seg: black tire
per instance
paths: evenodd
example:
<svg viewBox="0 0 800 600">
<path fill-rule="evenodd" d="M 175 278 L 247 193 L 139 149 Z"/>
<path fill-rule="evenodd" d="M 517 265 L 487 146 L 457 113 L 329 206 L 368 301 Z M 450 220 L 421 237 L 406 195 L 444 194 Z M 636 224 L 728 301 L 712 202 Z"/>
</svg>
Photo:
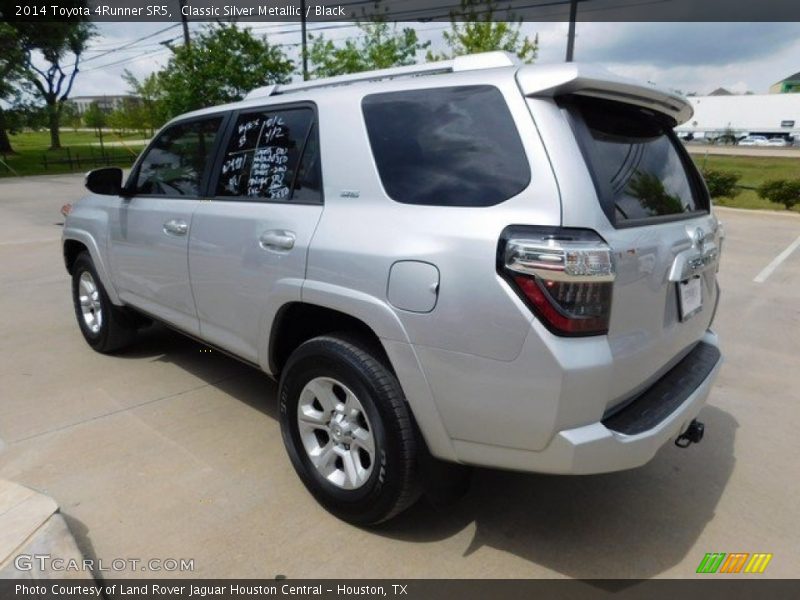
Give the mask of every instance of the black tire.
<svg viewBox="0 0 800 600">
<path fill-rule="evenodd" d="M 75 314 L 80 330 L 88 344 L 95 350 L 102 353 L 110 353 L 121 349 L 128 345 L 134 340 L 136 332 L 135 322 L 125 310 L 112 304 L 98 276 L 92 260 L 88 252 L 82 252 L 75 260 L 72 271 L 72 292 Z M 98 294 L 98 299 L 103 318 L 97 331 L 93 331 L 85 321 L 81 308 L 80 297 L 80 281 L 84 273 L 88 273 L 96 287 Z"/>
<path fill-rule="evenodd" d="M 368 345 L 344 334 L 332 334 L 311 339 L 301 345 L 292 353 L 282 373 L 279 392 L 279 406 L 282 437 L 293 466 L 306 487 L 327 510 L 342 520 L 361 525 L 373 525 L 392 518 L 415 503 L 421 494 L 417 476 L 417 449 L 419 445 L 410 411 L 398 381 L 391 371 L 367 349 Z M 351 490 L 339 488 L 321 475 L 313 465 L 301 441 L 297 413 L 301 392 L 309 381 L 318 377 L 328 377 L 341 382 L 357 396 L 368 418 L 375 442 L 375 462 L 369 477 L 361 487 Z"/>
</svg>

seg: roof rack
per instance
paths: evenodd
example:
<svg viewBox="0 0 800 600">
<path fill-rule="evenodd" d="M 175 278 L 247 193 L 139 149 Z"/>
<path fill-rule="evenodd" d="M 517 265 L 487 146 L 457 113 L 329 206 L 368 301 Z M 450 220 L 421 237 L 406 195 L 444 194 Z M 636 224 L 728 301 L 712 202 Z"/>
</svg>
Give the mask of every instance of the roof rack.
<svg viewBox="0 0 800 600">
<path fill-rule="evenodd" d="M 260 87 L 251 91 L 246 95 L 245 99 L 283 94 L 306 90 L 380 80 L 436 74 L 514 66 L 518 64 L 517 58 L 507 52 L 497 51 L 460 56 L 450 60 L 404 66 L 325 78 L 284 85 L 277 84 Z"/>
</svg>

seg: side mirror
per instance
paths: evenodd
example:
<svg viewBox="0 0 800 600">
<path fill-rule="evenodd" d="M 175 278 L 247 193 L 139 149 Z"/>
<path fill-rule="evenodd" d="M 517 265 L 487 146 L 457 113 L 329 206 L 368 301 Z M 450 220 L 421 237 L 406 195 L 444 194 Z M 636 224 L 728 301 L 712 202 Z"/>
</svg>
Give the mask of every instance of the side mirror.
<svg viewBox="0 0 800 600">
<path fill-rule="evenodd" d="M 85 187 L 92 193 L 103 195 L 120 195 L 122 191 L 123 170 L 117 167 L 106 167 L 93 170 L 87 173 L 85 179 Z"/>
</svg>

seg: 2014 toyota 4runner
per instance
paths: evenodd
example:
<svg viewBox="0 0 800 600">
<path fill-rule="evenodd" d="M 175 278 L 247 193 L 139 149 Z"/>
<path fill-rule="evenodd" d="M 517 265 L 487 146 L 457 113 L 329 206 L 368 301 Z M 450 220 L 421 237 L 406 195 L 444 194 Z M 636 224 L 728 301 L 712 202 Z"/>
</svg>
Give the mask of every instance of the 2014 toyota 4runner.
<svg viewBox="0 0 800 600">
<path fill-rule="evenodd" d="M 281 429 L 289 457 L 308 490 L 331 512 L 353 522 L 374 523 L 390 518 L 414 502 L 420 493 L 419 474 L 425 456 L 456 463 L 539 472 L 573 474 L 609 472 L 643 465 L 671 438 L 684 446 L 703 437 L 698 415 L 721 363 L 716 336 L 710 330 L 718 300 L 716 273 L 722 234 L 703 181 L 672 129 L 692 116 L 691 106 L 677 95 L 581 65 L 520 66 L 499 52 L 430 64 L 254 90 L 243 102 L 188 113 L 169 122 L 142 153 L 124 184 L 120 169 L 100 169 L 87 174 L 88 196 L 76 203 L 64 224 L 63 247 L 78 324 L 87 342 L 99 352 L 115 352 L 131 342 L 138 328 L 155 319 L 253 365 L 278 379 Z"/>
</svg>

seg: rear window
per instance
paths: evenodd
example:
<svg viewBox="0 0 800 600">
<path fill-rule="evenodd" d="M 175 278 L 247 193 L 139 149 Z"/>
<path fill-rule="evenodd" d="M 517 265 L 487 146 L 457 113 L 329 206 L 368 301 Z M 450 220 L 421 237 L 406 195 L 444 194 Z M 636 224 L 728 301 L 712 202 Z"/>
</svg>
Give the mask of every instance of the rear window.
<svg viewBox="0 0 800 600">
<path fill-rule="evenodd" d="M 705 210 L 708 206 L 704 187 L 694 166 L 672 131 L 674 125 L 667 117 L 643 108 L 617 102 L 575 96 L 563 101 L 572 118 L 572 122 L 583 152 L 591 170 L 604 209 L 613 223 L 623 226 L 663 218 L 674 218 Z"/>
<path fill-rule="evenodd" d="M 530 169 L 520 138 L 508 107 L 500 91 L 492 86 L 465 86 L 375 94 L 365 97 L 362 104 L 369 140 L 383 186 L 390 198 L 398 202 L 420 205 L 459 206 L 483 207 L 498 204 L 516 195 L 526 188 L 530 180 Z"/>
</svg>

